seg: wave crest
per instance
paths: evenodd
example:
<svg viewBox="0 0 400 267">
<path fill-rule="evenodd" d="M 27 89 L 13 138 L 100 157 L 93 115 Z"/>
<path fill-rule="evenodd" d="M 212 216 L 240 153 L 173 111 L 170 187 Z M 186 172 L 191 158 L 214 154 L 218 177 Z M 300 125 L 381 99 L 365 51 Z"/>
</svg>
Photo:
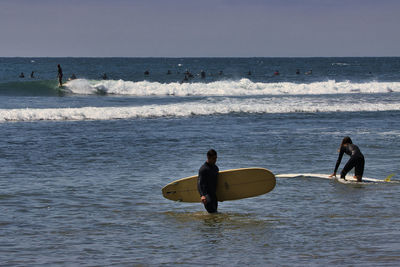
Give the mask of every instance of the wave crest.
<svg viewBox="0 0 400 267">
<path fill-rule="evenodd" d="M 310 95 L 333 94 L 375 93 L 400 92 L 400 82 L 378 82 L 356 83 L 347 81 L 343 82 L 338 82 L 331 80 L 322 82 L 304 83 L 295 83 L 287 82 L 271 83 L 253 82 L 248 79 L 244 78 L 237 81 L 220 81 L 208 83 L 165 83 L 142 81 L 138 82 L 119 80 L 96 81 L 92 80 L 80 79 L 68 82 L 66 86 L 68 90 L 75 94 L 108 94 L 119 95 L 142 96 L 240 96 L 263 95 Z"/>
</svg>

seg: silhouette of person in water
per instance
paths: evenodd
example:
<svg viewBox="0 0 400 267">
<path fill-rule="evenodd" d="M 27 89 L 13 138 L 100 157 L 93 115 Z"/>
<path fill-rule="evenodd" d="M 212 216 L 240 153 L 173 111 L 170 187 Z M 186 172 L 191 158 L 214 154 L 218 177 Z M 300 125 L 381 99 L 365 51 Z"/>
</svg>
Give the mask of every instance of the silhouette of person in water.
<svg viewBox="0 0 400 267">
<path fill-rule="evenodd" d="M 300 70 L 298 68 L 296 71 L 297 76 L 298 75 L 300 74 Z"/>
<path fill-rule="evenodd" d="M 76 75 L 73 73 L 69 79 L 69 80 L 73 80 L 77 79 Z"/>
<path fill-rule="evenodd" d="M 62 82 L 63 74 L 62 69 L 59 63 L 57 66 L 58 70 L 58 74 L 57 75 L 59 83 L 59 87 L 62 87 Z"/>
<path fill-rule="evenodd" d="M 107 80 L 108 78 L 106 73 L 105 72 L 102 76 L 103 81 L 104 80 Z"/>
<path fill-rule="evenodd" d="M 188 78 L 193 78 L 194 77 L 192 73 L 188 70 L 185 71 L 185 76 Z"/>
<path fill-rule="evenodd" d="M 35 78 L 34 75 L 34 71 L 32 71 L 30 75 L 30 78 Z"/>
<path fill-rule="evenodd" d="M 181 84 L 189 81 L 189 79 L 187 75 L 185 73 L 185 75 L 182 81 L 181 80 Z"/>
<path fill-rule="evenodd" d="M 19 76 L 19 78 L 24 78 L 25 77 L 23 72 L 21 72 Z"/>
</svg>

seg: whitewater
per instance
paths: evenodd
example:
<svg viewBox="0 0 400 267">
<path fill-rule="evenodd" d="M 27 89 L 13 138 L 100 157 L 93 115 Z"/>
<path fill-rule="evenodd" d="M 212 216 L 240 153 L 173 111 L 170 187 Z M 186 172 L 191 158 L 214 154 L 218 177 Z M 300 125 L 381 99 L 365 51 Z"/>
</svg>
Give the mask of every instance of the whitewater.
<svg viewBox="0 0 400 267">
<path fill-rule="evenodd" d="M 254 82 L 246 78 L 238 80 L 225 80 L 206 83 L 199 82 L 187 83 L 180 83 L 176 82 L 164 83 L 147 81 L 101 80 L 80 79 L 69 81 L 60 89 L 51 84 L 54 90 L 61 90 L 63 94 L 72 96 L 64 98 L 62 106 L 46 107 L 27 106 L 23 108 L 0 108 L 0 122 L 39 121 L 67 121 L 108 120 L 142 118 L 181 117 L 231 114 L 237 113 L 252 114 L 305 113 L 354 112 L 400 111 L 400 104 L 398 100 L 400 89 L 400 82 L 353 82 L 349 81 L 339 82 L 332 80 L 307 83 L 279 82 Z M 115 106 L 114 99 L 118 99 L 118 95 L 123 101 Z M 66 106 L 70 100 L 73 107 Z M 74 105 L 81 100 L 81 105 Z"/>
<path fill-rule="evenodd" d="M 15 121 L 38 121 L 42 120 L 51 121 L 69 121 L 92 120 L 108 120 L 138 118 L 181 117 L 213 115 L 219 115 L 235 113 L 258 114 L 295 113 L 317 113 L 340 112 L 362 112 L 385 111 L 400 111 L 400 103 L 369 103 L 365 102 L 359 105 L 357 98 L 347 102 L 340 101 L 338 102 L 331 99 L 311 98 L 306 98 L 276 97 L 274 98 L 225 98 L 221 99 L 209 98 L 198 101 L 191 101 L 183 103 L 177 103 L 157 105 L 156 104 L 136 106 L 114 107 L 91 107 L 69 108 L 46 108 L 0 109 L 0 122 Z"/>
<path fill-rule="evenodd" d="M 205 83 L 198 82 L 190 83 L 181 83 L 177 82 L 165 83 L 145 81 L 140 81 L 136 82 L 132 81 L 116 80 L 95 80 L 79 79 L 67 82 L 65 85 L 67 91 L 74 94 L 82 94 L 86 95 L 97 94 L 124 95 L 135 96 L 243 96 L 266 95 L 311 95 L 328 94 L 381 93 L 400 92 L 400 82 L 380 82 L 376 81 L 359 83 L 347 81 L 339 82 L 332 80 L 308 83 L 278 82 L 254 82 L 246 78 L 235 81 L 227 80 Z"/>
</svg>

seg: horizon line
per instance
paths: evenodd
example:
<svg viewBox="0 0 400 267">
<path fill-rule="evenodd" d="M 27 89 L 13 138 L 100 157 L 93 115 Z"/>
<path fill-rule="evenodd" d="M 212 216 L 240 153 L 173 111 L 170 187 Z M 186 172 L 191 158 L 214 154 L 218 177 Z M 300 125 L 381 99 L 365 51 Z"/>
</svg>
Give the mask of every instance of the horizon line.
<svg viewBox="0 0 400 267">
<path fill-rule="evenodd" d="M 147 59 L 154 58 L 152 59 L 161 58 L 175 59 L 194 58 L 251 58 L 399 58 L 400 56 L 0 56 L 0 58 L 138 58 Z"/>
</svg>

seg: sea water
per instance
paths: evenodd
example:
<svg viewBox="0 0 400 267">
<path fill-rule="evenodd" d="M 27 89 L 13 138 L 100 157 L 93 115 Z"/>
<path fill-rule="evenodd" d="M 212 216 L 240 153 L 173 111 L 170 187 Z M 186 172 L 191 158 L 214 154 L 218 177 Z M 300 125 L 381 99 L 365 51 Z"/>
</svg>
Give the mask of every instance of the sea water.
<svg viewBox="0 0 400 267">
<path fill-rule="evenodd" d="M 332 173 L 338 154 L 337 150 L 342 138 L 347 135 L 359 146 L 366 159 L 364 176 L 382 179 L 394 172 L 393 180 L 400 179 L 400 58 L 0 58 L 0 265 L 5 266 L 60 265 L 91 266 L 126 265 L 198 265 L 211 264 L 228 266 L 253 265 L 283 265 L 287 266 L 320 265 L 396 266 L 400 261 L 400 193 L 400 186 L 394 183 L 347 185 L 323 179 L 308 178 L 278 179 L 276 188 L 268 194 L 253 198 L 220 203 L 218 215 L 208 215 L 200 203 L 176 203 L 163 198 L 160 189 L 172 180 L 196 174 L 210 148 L 217 149 L 219 170 L 247 167 L 265 167 L 276 173 Z M 57 64 L 61 64 L 65 80 L 74 73 L 78 79 L 66 82 L 63 88 L 57 87 Z M 185 80 L 185 72 L 193 73 L 193 77 Z M 100 79 L 105 72 L 108 80 Z M 23 71 L 26 78 L 17 77 Z M 348 157 L 344 156 L 341 168 Z M 205 78 L 199 74 L 203 69 Z"/>
</svg>

